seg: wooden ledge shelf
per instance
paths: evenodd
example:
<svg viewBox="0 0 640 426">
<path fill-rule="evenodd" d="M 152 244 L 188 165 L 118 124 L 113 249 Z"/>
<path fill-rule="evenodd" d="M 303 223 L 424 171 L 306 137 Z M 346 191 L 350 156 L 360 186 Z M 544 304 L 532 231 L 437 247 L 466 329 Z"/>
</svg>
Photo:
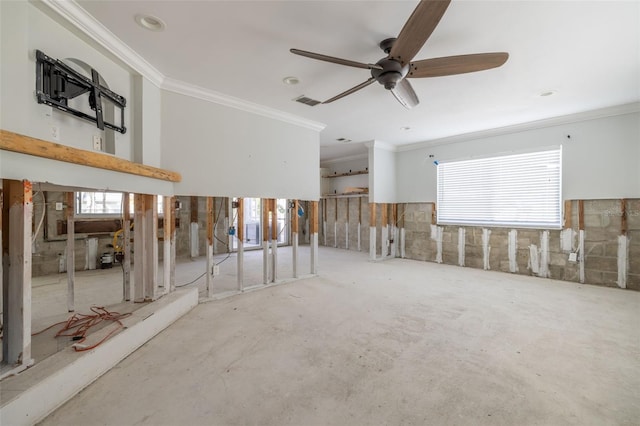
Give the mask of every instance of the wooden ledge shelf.
<svg viewBox="0 0 640 426">
<path fill-rule="evenodd" d="M 350 176 L 367 174 L 369 173 L 368 170 L 363 170 L 365 171 L 357 171 L 331 175 L 323 176 L 323 178 L 334 178 Z"/>
<path fill-rule="evenodd" d="M 80 165 L 162 180 L 173 182 L 180 182 L 182 177 L 179 173 L 129 161 L 106 154 L 89 151 L 42 140 L 0 129 L 0 149 L 23 154 Z"/>
<path fill-rule="evenodd" d="M 321 199 L 322 198 L 347 198 L 352 197 L 350 198 L 361 197 L 368 197 L 370 193 L 352 193 L 350 194 L 328 194 L 322 195 Z"/>
</svg>

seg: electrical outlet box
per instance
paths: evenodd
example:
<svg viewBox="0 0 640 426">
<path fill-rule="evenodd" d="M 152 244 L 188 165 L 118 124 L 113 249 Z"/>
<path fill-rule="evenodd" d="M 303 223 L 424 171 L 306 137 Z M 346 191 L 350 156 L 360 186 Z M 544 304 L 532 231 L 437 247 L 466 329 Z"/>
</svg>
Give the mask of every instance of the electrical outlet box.
<svg viewBox="0 0 640 426">
<path fill-rule="evenodd" d="M 569 261 L 572 262 L 577 262 L 577 253 L 575 252 L 573 252 L 569 254 Z"/>
<path fill-rule="evenodd" d="M 237 201 L 232 201 L 232 208 L 238 208 L 239 206 L 239 202 Z"/>
<path fill-rule="evenodd" d="M 61 202 L 56 202 L 55 207 L 56 210 L 59 211 L 63 210 L 63 203 Z"/>
<path fill-rule="evenodd" d="M 94 135 L 93 138 L 93 149 L 95 150 L 102 151 L 103 149 L 102 137 L 98 135 Z"/>
<path fill-rule="evenodd" d="M 220 275 L 220 269 L 219 265 L 214 265 L 213 268 L 213 275 L 216 276 Z"/>
</svg>

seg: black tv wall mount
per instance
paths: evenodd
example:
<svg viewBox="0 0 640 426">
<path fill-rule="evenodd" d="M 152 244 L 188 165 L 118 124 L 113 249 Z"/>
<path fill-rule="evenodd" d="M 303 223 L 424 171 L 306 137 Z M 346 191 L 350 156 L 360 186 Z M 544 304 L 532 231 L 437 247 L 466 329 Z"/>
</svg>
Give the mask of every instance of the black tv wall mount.
<svg viewBox="0 0 640 426">
<path fill-rule="evenodd" d="M 90 122 L 95 123 L 100 130 L 104 130 L 105 127 L 124 134 L 126 130 L 124 123 L 124 109 L 126 105 L 126 99 L 100 84 L 100 75 L 95 69 L 91 69 L 91 79 L 81 74 L 61 61 L 49 57 L 40 50 L 36 50 L 36 95 L 38 103 L 45 104 Z M 120 126 L 104 120 L 103 115 L 102 100 L 110 101 L 120 112 Z M 90 108 L 95 112 L 95 116 L 91 115 L 68 106 L 68 100 L 75 98 L 88 92 L 88 100 Z"/>
</svg>

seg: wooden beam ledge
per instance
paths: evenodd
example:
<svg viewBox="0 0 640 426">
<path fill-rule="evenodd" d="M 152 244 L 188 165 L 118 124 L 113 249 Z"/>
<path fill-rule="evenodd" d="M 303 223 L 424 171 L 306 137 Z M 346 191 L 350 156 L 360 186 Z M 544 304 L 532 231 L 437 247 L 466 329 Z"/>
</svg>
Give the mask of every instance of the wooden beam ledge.
<svg viewBox="0 0 640 426">
<path fill-rule="evenodd" d="M 106 154 L 84 150 L 47 141 L 23 135 L 0 129 L 0 149 L 74 164 L 103 169 L 173 182 L 180 182 L 182 177 L 179 173 L 129 161 Z"/>
</svg>

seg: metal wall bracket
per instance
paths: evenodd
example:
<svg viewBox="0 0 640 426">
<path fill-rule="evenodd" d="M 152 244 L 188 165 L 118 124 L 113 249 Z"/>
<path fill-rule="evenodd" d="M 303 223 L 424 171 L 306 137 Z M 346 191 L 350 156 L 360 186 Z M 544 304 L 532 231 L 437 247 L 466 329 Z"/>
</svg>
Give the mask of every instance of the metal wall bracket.
<svg viewBox="0 0 640 426">
<path fill-rule="evenodd" d="M 126 130 L 124 123 L 124 109 L 126 105 L 126 98 L 100 85 L 100 75 L 96 70 L 91 69 L 92 78 L 90 79 L 79 73 L 61 61 L 49 57 L 40 50 L 36 50 L 36 95 L 38 103 L 45 104 L 95 124 L 100 130 L 104 130 L 105 127 L 124 134 Z M 120 112 L 120 126 L 115 124 L 105 121 L 103 115 L 102 100 L 110 101 Z M 95 116 L 91 115 L 68 106 L 68 100 L 75 98 L 88 92 L 88 100 L 90 108 L 95 112 Z"/>
</svg>

